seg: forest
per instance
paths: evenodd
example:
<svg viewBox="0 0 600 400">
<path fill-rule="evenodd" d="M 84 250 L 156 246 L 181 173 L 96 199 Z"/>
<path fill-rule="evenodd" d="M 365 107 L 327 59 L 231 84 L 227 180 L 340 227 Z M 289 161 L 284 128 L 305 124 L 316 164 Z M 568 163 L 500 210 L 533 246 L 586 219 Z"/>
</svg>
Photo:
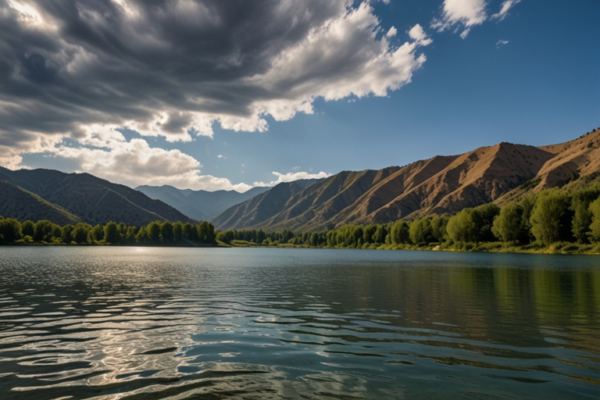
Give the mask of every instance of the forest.
<svg viewBox="0 0 600 400">
<path fill-rule="evenodd" d="M 110 222 L 105 225 L 97 225 L 93 226 L 83 223 L 72 225 L 59 226 L 47 220 L 41 220 L 36 222 L 28 221 L 21 222 L 11 218 L 4 219 L 0 216 L 0 244 L 43 244 L 104 245 L 135 245 L 158 246 L 193 246 L 216 245 L 216 235 L 214 226 L 205 221 L 197 225 L 179 222 L 175 223 L 156 221 L 141 227 L 129 226 L 123 223 Z"/>
<path fill-rule="evenodd" d="M 408 221 L 400 220 L 384 224 L 348 225 L 322 232 L 293 232 L 287 229 L 280 232 L 266 232 L 262 230 L 229 230 L 216 232 L 213 225 L 205 221 L 198 225 L 156 221 L 140 228 L 112 222 L 102 225 L 93 226 L 83 223 L 61 226 L 46 220 L 21 222 L 11 218 L 0 218 L 0 244 L 55 244 L 110 245 L 185 246 L 213 245 L 247 247 L 254 246 L 305 247 L 368 249 L 422 249 L 468 251 L 507 251 L 581 253 L 600 253 L 600 190 L 596 189 L 568 192 L 558 189 L 549 189 L 536 194 L 531 194 L 518 201 L 499 206 L 491 203 L 472 208 L 466 208 L 453 215 L 427 216 Z"/>
<path fill-rule="evenodd" d="M 385 224 L 355 225 L 346 225 L 328 231 L 295 233 L 288 230 L 280 232 L 264 232 L 260 230 L 250 230 L 240 231 L 230 230 L 217 233 L 217 241 L 236 246 L 271 245 L 335 248 L 427 249 L 469 251 L 503 251 L 600 253 L 600 190 L 592 189 L 573 192 L 568 192 L 558 189 L 549 189 L 536 194 L 530 194 L 519 201 L 506 204 L 501 207 L 492 203 L 472 208 L 466 208 L 454 215 L 429 216 L 407 221 L 401 220 Z"/>
</svg>

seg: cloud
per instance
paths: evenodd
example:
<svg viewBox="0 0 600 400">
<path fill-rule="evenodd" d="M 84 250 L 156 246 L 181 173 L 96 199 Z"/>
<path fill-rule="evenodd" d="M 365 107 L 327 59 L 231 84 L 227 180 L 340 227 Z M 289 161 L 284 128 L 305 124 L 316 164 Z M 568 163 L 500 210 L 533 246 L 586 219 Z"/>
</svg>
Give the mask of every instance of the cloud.
<svg viewBox="0 0 600 400">
<path fill-rule="evenodd" d="M 434 19 L 432 26 L 440 32 L 450 28 L 461 26 L 465 28 L 460 36 L 464 39 L 470 31 L 471 27 L 482 24 L 487 18 L 485 10 L 486 6 L 485 0 L 444 0 L 443 6 L 443 10 L 441 19 Z"/>
<path fill-rule="evenodd" d="M 506 45 L 510 42 L 506 40 L 499 40 L 496 45 L 498 48 L 502 45 Z"/>
<path fill-rule="evenodd" d="M 483 24 L 487 19 L 497 19 L 501 21 L 507 16 L 509 11 L 514 5 L 518 4 L 521 0 L 505 0 L 501 5 L 499 12 L 488 17 L 486 10 L 487 4 L 486 0 L 444 0 L 442 8 L 442 14 L 440 18 L 434 18 L 430 26 L 440 32 L 450 29 L 457 31 L 462 28 L 461 38 L 466 38 L 472 27 Z"/>
<path fill-rule="evenodd" d="M 397 30 L 396 28 L 392 26 L 385 35 L 389 38 L 396 36 L 397 32 Z"/>
<path fill-rule="evenodd" d="M 323 179 L 332 175 L 325 172 L 320 172 L 316 174 L 312 174 L 307 172 L 292 172 L 284 174 L 277 172 L 272 172 L 272 174 L 276 176 L 278 179 L 267 183 L 263 182 L 254 182 L 254 186 L 274 186 L 280 183 L 296 181 L 302 179 Z"/>
<path fill-rule="evenodd" d="M 252 187 L 244 183 L 234 184 L 227 179 L 201 174 L 201 164 L 194 158 L 178 150 L 168 150 L 150 146 L 146 140 L 139 138 L 128 140 L 111 126 L 97 126 L 93 133 L 79 141 L 84 146 L 74 146 L 61 145 L 47 148 L 47 153 L 52 156 L 75 161 L 79 164 L 78 172 L 87 172 L 110 181 L 134 187 L 141 185 L 161 185 L 166 183 L 182 189 L 189 188 L 194 189 L 217 190 L 222 189 L 244 191 Z"/>
<path fill-rule="evenodd" d="M 518 4 L 522 0 L 505 0 L 501 5 L 499 12 L 491 16 L 491 19 L 497 19 L 501 21 L 507 16 L 509 11 L 514 5 Z"/>
<path fill-rule="evenodd" d="M 15 168 L 21 161 L 21 154 L 44 152 L 68 139 L 84 144 L 99 126 L 130 129 L 144 136 L 160 136 L 171 142 L 192 141 L 196 135 L 212 136 L 214 123 L 233 131 L 266 131 L 268 127 L 265 117 L 270 116 L 278 121 L 287 120 L 299 113 L 312 113 L 314 99 L 336 100 L 347 97 L 384 96 L 410 82 L 413 74 L 427 59 L 417 50 L 431 41 L 414 39 L 399 46 L 391 44 L 368 2 L 358 4 L 351 0 L 309 0 L 301 2 L 278 0 L 256 0 L 245 2 L 226 2 L 215 0 L 0 0 L 0 163 Z"/>
<path fill-rule="evenodd" d="M 426 46 L 432 43 L 432 39 L 428 38 L 421 25 L 417 24 L 415 26 L 408 31 L 409 36 L 418 44 L 424 46 Z"/>
</svg>

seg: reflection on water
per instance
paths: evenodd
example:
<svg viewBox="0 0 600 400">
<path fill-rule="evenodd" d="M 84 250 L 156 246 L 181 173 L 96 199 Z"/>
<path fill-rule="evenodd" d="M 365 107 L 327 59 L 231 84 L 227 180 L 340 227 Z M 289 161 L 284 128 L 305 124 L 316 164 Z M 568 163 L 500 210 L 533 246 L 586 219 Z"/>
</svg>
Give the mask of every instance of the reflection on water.
<svg viewBox="0 0 600 400">
<path fill-rule="evenodd" d="M 49 248 L 0 248 L 0 391 L 2 399 L 93 398 L 97 399 L 220 398 L 499 398 L 600 398 L 600 259 L 596 257 L 469 254 L 340 250 L 266 249 Z"/>
</svg>

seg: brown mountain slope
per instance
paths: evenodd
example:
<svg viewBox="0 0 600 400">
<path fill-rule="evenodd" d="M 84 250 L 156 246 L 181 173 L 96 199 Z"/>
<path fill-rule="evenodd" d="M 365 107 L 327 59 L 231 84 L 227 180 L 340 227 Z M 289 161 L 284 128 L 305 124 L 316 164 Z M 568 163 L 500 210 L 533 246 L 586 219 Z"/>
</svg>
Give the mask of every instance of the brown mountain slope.
<svg viewBox="0 0 600 400">
<path fill-rule="evenodd" d="M 284 205 L 268 218 L 248 219 L 245 214 L 246 202 L 229 210 L 228 225 L 215 224 L 219 229 L 262 229 L 271 231 L 289 229 L 300 231 L 315 231 L 332 228 L 351 223 L 363 224 L 388 222 L 404 218 L 409 219 L 422 215 L 452 213 L 485 203 L 507 201 L 512 194 L 564 185 L 569 182 L 572 186 L 579 182 L 590 182 L 594 179 L 600 180 L 600 129 L 573 141 L 551 146 L 537 147 L 504 143 L 493 146 L 480 148 L 458 156 L 435 157 L 429 160 L 419 161 L 404 167 L 392 167 L 377 171 L 342 172 L 289 196 Z"/>
<path fill-rule="evenodd" d="M 231 207 L 210 221 L 219 229 L 241 229 L 260 224 L 274 215 L 283 210 L 288 200 L 296 193 L 313 184 L 319 180 L 299 180 L 294 182 L 284 183 L 280 183 L 268 191 L 260 194 L 249 200 L 240 204 Z"/>
<path fill-rule="evenodd" d="M 0 173 L 3 178 L 51 203 L 56 204 L 90 224 L 104 224 L 110 221 L 123 222 L 129 225 L 141 226 L 157 220 L 172 221 L 193 222 L 191 219 L 169 206 L 160 201 L 151 199 L 142 193 L 125 186 L 112 183 L 88 174 L 68 174 L 58 171 L 41 169 L 12 171 L 0 167 Z"/>
<path fill-rule="evenodd" d="M 501 205 L 507 202 L 520 200 L 523 196 L 531 192 L 535 193 L 548 188 L 564 186 L 581 189 L 589 185 L 597 178 L 600 171 L 600 129 L 595 130 L 572 141 L 558 144 L 540 147 L 540 149 L 549 153 L 553 156 L 545 162 L 534 177 L 527 184 L 512 190 L 500 197 L 496 202 Z"/>
<path fill-rule="evenodd" d="M 20 221 L 30 220 L 36 222 L 40 220 L 47 219 L 60 225 L 75 224 L 82 221 L 80 218 L 70 213 L 61 207 L 51 203 L 34 194 L 6 181 L 0 180 L 0 215 L 6 218 L 14 218 Z"/>
</svg>

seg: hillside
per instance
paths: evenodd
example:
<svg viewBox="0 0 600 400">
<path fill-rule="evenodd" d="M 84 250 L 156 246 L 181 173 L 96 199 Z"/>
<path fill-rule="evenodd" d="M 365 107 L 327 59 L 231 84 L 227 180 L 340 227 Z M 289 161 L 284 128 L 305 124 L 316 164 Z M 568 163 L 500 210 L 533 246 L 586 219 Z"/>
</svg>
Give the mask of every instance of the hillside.
<svg viewBox="0 0 600 400">
<path fill-rule="evenodd" d="M 3 205 L 4 217 L 10 217 L 14 215 L 20 215 L 19 219 L 27 219 L 38 220 L 43 214 L 45 219 L 49 219 L 57 223 L 62 220 L 55 213 L 45 214 L 40 211 L 39 204 L 32 201 L 26 202 L 24 207 L 14 200 L 13 195 L 23 196 L 23 191 L 34 194 L 47 205 L 54 205 L 73 215 L 79 220 L 92 224 L 104 224 L 110 221 L 123 222 L 129 225 L 143 226 L 155 220 L 193 222 L 189 217 L 160 201 L 151 199 L 142 193 L 125 186 L 112 183 L 86 173 L 80 174 L 68 174 L 57 171 L 44 169 L 11 171 L 0 167 L 0 178 L 12 184 L 10 192 L 3 190 L 0 200 Z M 15 191 L 15 187 L 22 188 L 21 192 Z"/>
<path fill-rule="evenodd" d="M 262 223 L 283 210 L 290 197 L 315 183 L 320 182 L 317 180 L 297 180 L 297 181 L 286 183 L 281 183 L 247 201 L 232 207 L 209 221 L 222 229 L 228 229 L 235 226 L 253 226 Z"/>
<path fill-rule="evenodd" d="M 0 216 L 7 218 L 14 218 L 20 221 L 30 220 L 35 221 L 47 219 L 60 225 L 73 224 L 82 222 L 80 218 L 70 213 L 61 207 L 51 203 L 34 194 L 11 183 L 6 181 L 0 180 Z"/>
<path fill-rule="evenodd" d="M 171 206 L 186 215 L 197 220 L 207 220 L 218 215 L 227 209 L 235 205 L 250 199 L 270 189 L 270 187 L 256 187 L 242 193 L 232 190 L 228 191 L 222 190 L 212 192 L 201 190 L 196 191 L 188 189 L 186 190 L 181 190 L 168 185 L 158 187 L 154 186 L 140 186 L 135 189 L 151 198 L 159 200 Z"/>
<path fill-rule="evenodd" d="M 466 207 L 471 207 L 490 202 L 501 203 L 517 199 L 528 193 L 556 186 L 581 187 L 600 180 L 600 131 L 596 130 L 573 141 L 555 145 L 538 147 L 505 143 L 484 147 L 456 156 L 437 156 L 427 160 L 418 161 L 406 166 L 356 172 L 344 171 L 299 191 L 278 193 L 278 208 L 269 215 L 263 212 L 257 219 L 255 210 L 268 207 L 260 202 L 268 197 L 268 192 L 252 200 L 233 207 L 213 220 L 217 229 L 247 229 L 315 231 L 334 228 L 346 224 L 384 223 L 400 219 L 409 219 L 424 215 L 454 213 Z"/>
</svg>

